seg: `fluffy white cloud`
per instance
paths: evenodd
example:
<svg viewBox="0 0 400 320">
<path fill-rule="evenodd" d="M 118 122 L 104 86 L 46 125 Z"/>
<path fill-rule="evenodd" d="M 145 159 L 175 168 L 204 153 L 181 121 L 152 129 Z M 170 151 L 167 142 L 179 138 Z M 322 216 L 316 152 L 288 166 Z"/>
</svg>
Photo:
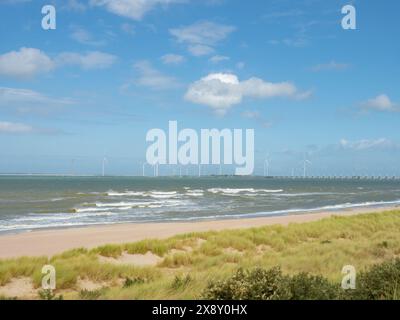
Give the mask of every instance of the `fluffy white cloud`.
<svg viewBox="0 0 400 320">
<path fill-rule="evenodd" d="M 193 55 L 198 56 L 211 54 L 214 50 L 213 47 L 223 40 L 227 38 L 227 36 L 233 32 L 236 28 L 232 26 L 219 24 L 213 22 L 207 21 L 202 21 L 191 25 L 178 28 L 174 28 L 169 30 L 170 34 L 174 36 L 179 43 L 183 43 L 188 45 L 188 49 Z"/>
<path fill-rule="evenodd" d="M 178 87 L 179 85 L 178 81 L 173 77 L 164 74 L 158 70 L 153 67 L 149 61 L 143 60 L 145 61 L 140 61 L 135 64 L 134 67 L 137 71 L 139 75 L 136 80 L 136 84 L 143 86 L 148 87 L 155 90 L 162 90 L 174 88 Z"/>
<path fill-rule="evenodd" d="M 17 123 L 0 121 L 0 133 L 31 133 L 35 131 L 35 129 L 31 126 L 20 123 Z"/>
<path fill-rule="evenodd" d="M 307 98 L 311 92 L 301 92 L 292 84 L 288 82 L 276 83 L 268 82 L 254 77 L 244 81 L 240 81 L 236 75 L 225 73 L 212 73 L 190 85 L 185 95 L 185 99 L 191 102 L 208 106 L 212 108 L 218 115 L 223 115 L 233 106 L 242 102 L 243 98 L 248 97 L 263 99 L 277 97 L 288 97 L 298 99 Z"/>
<path fill-rule="evenodd" d="M 214 73 L 216 74 L 211 74 L 190 85 L 188 91 L 186 92 L 185 99 L 194 103 L 206 105 L 214 109 L 217 114 L 222 115 L 226 113 L 228 109 L 234 105 L 241 103 L 243 95 L 240 88 L 240 83 L 238 77 L 232 74 Z"/>
<path fill-rule="evenodd" d="M 45 53 L 38 49 L 32 48 L 27 48 L 23 47 L 18 51 L 13 51 L 0 55 L 0 76 L 7 76 L 17 78 L 31 78 L 37 75 L 42 73 L 46 73 L 54 69 L 55 65 L 51 58 L 48 57 Z"/>
<path fill-rule="evenodd" d="M 182 55 L 172 54 L 167 54 L 163 56 L 162 55 L 161 60 L 162 60 L 164 64 L 179 64 L 185 61 L 185 57 L 181 56 Z"/>
<path fill-rule="evenodd" d="M 109 12 L 125 17 L 130 18 L 134 20 L 141 20 L 145 14 L 151 10 L 158 5 L 167 5 L 177 3 L 183 3 L 187 0 L 90 0 L 90 4 L 93 6 L 104 6 Z"/>
<path fill-rule="evenodd" d="M 109 67 L 113 65 L 117 61 L 117 57 L 113 55 L 96 51 L 92 51 L 94 52 L 89 52 L 85 54 L 81 54 L 70 52 L 61 53 L 56 59 L 58 65 L 75 65 L 80 67 L 85 70 L 94 69 L 104 69 Z"/>
<path fill-rule="evenodd" d="M 345 149 L 357 150 L 358 151 L 374 149 L 388 149 L 397 147 L 397 145 L 390 140 L 385 138 L 382 138 L 378 139 L 374 139 L 370 140 L 368 139 L 364 139 L 356 141 L 349 141 L 343 138 L 340 142 L 340 146 Z"/>
<path fill-rule="evenodd" d="M 399 109 L 397 104 L 391 101 L 389 97 L 385 94 L 382 94 L 377 96 L 362 103 L 361 106 L 365 109 L 375 110 L 380 111 L 398 111 Z"/>
</svg>

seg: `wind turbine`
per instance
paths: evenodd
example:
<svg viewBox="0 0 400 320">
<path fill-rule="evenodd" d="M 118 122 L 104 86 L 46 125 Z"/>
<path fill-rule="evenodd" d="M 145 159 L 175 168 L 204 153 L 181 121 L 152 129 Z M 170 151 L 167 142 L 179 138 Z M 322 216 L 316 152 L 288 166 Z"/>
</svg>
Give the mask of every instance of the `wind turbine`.
<svg viewBox="0 0 400 320">
<path fill-rule="evenodd" d="M 201 177 L 201 164 L 199 164 L 198 167 L 198 176 Z"/>
<path fill-rule="evenodd" d="M 102 175 L 104 178 L 105 174 L 105 167 L 107 162 L 108 164 L 108 161 L 106 157 L 103 158 L 102 167 Z"/>
<path fill-rule="evenodd" d="M 306 178 L 307 174 L 306 175 L 307 165 L 311 165 L 312 164 L 311 161 L 307 160 L 309 159 L 304 158 L 303 167 L 303 177 Z"/>
<path fill-rule="evenodd" d="M 75 159 L 72 159 L 71 162 L 71 175 L 74 176 L 75 174 Z"/>
<path fill-rule="evenodd" d="M 143 163 L 142 166 L 142 174 L 144 178 L 145 176 L 145 169 L 146 163 Z"/>
<path fill-rule="evenodd" d="M 269 175 L 269 168 L 270 164 L 269 157 L 268 154 L 264 162 L 264 177 L 268 177 Z"/>
</svg>

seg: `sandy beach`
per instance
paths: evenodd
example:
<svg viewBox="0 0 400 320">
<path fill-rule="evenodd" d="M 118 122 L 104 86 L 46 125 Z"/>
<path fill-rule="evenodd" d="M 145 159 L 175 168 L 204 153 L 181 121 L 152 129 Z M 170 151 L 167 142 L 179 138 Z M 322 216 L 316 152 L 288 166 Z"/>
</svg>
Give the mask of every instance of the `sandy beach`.
<svg viewBox="0 0 400 320">
<path fill-rule="evenodd" d="M 136 223 L 89 227 L 69 229 L 63 229 L 29 232 L 18 234 L 0 236 L 0 259 L 27 256 L 50 256 L 71 249 L 83 247 L 90 248 L 107 244 L 118 244 L 139 241 L 145 239 L 161 239 L 170 237 L 179 234 L 195 232 L 218 231 L 225 229 L 235 229 L 257 227 L 276 224 L 285 225 L 292 223 L 300 223 L 314 221 L 329 217 L 333 215 L 347 216 L 372 212 L 381 212 L 395 209 L 397 207 L 384 207 L 382 208 L 365 208 L 342 211 L 328 212 L 268 217 L 245 219 L 221 220 L 184 223 L 150 223 L 140 224 Z"/>
</svg>

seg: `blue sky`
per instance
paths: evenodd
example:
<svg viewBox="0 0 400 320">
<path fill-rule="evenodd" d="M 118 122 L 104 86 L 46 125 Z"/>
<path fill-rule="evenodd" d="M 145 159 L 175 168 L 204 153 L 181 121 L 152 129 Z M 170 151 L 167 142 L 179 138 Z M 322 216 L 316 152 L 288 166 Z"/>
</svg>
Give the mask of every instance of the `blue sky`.
<svg viewBox="0 0 400 320">
<path fill-rule="evenodd" d="M 246 1 L 232 0 L 90 0 L 58 1 L 0 0 L 0 172 L 71 173 L 73 158 L 75 174 L 99 174 L 104 154 L 108 158 L 107 173 L 112 174 L 140 174 L 146 151 L 145 133 L 152 128 L 167 128 L 169 120 L 177 120 L 180 128 L 254 128 L 256 136 L 256 173 L 262 174 L 264 157 L 269 154 L 272 174 L 300 174 L 304 155 L 311 160 L 310 174 L 400 174 L 400 129 L 399 58 L 400 2 L 393 0 L 377 1 L 303 0 L 299 1 L 257 0 Z M 57 9 L 57 29 L 44 31 L 41 27 L 41 7 L 52 3 Z M 357 11 L 357 30 L 344 30 L 341 26 L 341 7 L 352 3 Z M 173 169 L 165 167 L 160 172 L 170 173 Z"/>
</svg>

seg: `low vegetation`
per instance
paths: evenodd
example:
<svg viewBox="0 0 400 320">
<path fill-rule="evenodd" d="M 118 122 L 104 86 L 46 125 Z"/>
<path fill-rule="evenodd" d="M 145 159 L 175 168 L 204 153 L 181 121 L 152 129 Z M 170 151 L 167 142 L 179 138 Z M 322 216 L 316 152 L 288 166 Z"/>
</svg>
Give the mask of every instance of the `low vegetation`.
<svg viewBox="0 0 400 320">
<path fill-rule="evenodd" d="M 400 297 L 399 293 L 400 283 L 400 259 L 396 259 L 375 265 L 364 272 L 361 272 L 355 288 L 344 290 L 339 283 L 334 283 L 322 276 L 303 273 L 292 275 L 283 275 L 281 269 L 278 267 L 267 270 L 259 268 L 252 270 L 244 270 L 240 269 L 230 278 L 220 281 L 211 282 L 203 293 L 202 298 L 213 300 L 340 300 L 398 300 Z"/>
<path fill-rule="evenodd" d="M 315 299 L 320 298 L 329 299 L 338 298 L 338 287 L 343 276 L 341 272 L 344 265 L 352 265 L 356 268 L 358 289 L 340 298 L 381 299 L 398 299 L 399 293 L 400 262 L 394 259 L 400 256 L 400 211 L 366 214 L 348 217 L 337 216 L 314 222 L 284 226 L 276 225 L 249 229 L 179 235 L 165 240 L 149 240 L 121 245 L 108 245 L 93 249 L 75 249 L 49 258 L 43 257 L 0 260 L 0 298 L 14 298 L 1 291 L 15 279 L 29 277 L 38 295 L 32 298 L 95 299 L 172 299 L 227 298 L 230 294 L 237 298 L 248 297 L 241 291 L 228 293 L 222 289 L 230 280 L 235 286 L 249 288 L 253 278 L 258 279 L 260 290 L 252 292 L 251 299 Z M 118 264 L 108 263 L 102 257 L 117 259 L 124 254 L 139 255 L 147 253 L 156 255 L 161 258 L 156 265 L 140 266 L 132 264 Z M 40 293 L 42 277 L 41 270 L 44 264 L 54 265 L 57 273 L 57 289 L 50 294 Z M 94 287 L 87 288 L 81 287 L 82 279 L 98 285 L 100 289 Z"/>
</svg>

